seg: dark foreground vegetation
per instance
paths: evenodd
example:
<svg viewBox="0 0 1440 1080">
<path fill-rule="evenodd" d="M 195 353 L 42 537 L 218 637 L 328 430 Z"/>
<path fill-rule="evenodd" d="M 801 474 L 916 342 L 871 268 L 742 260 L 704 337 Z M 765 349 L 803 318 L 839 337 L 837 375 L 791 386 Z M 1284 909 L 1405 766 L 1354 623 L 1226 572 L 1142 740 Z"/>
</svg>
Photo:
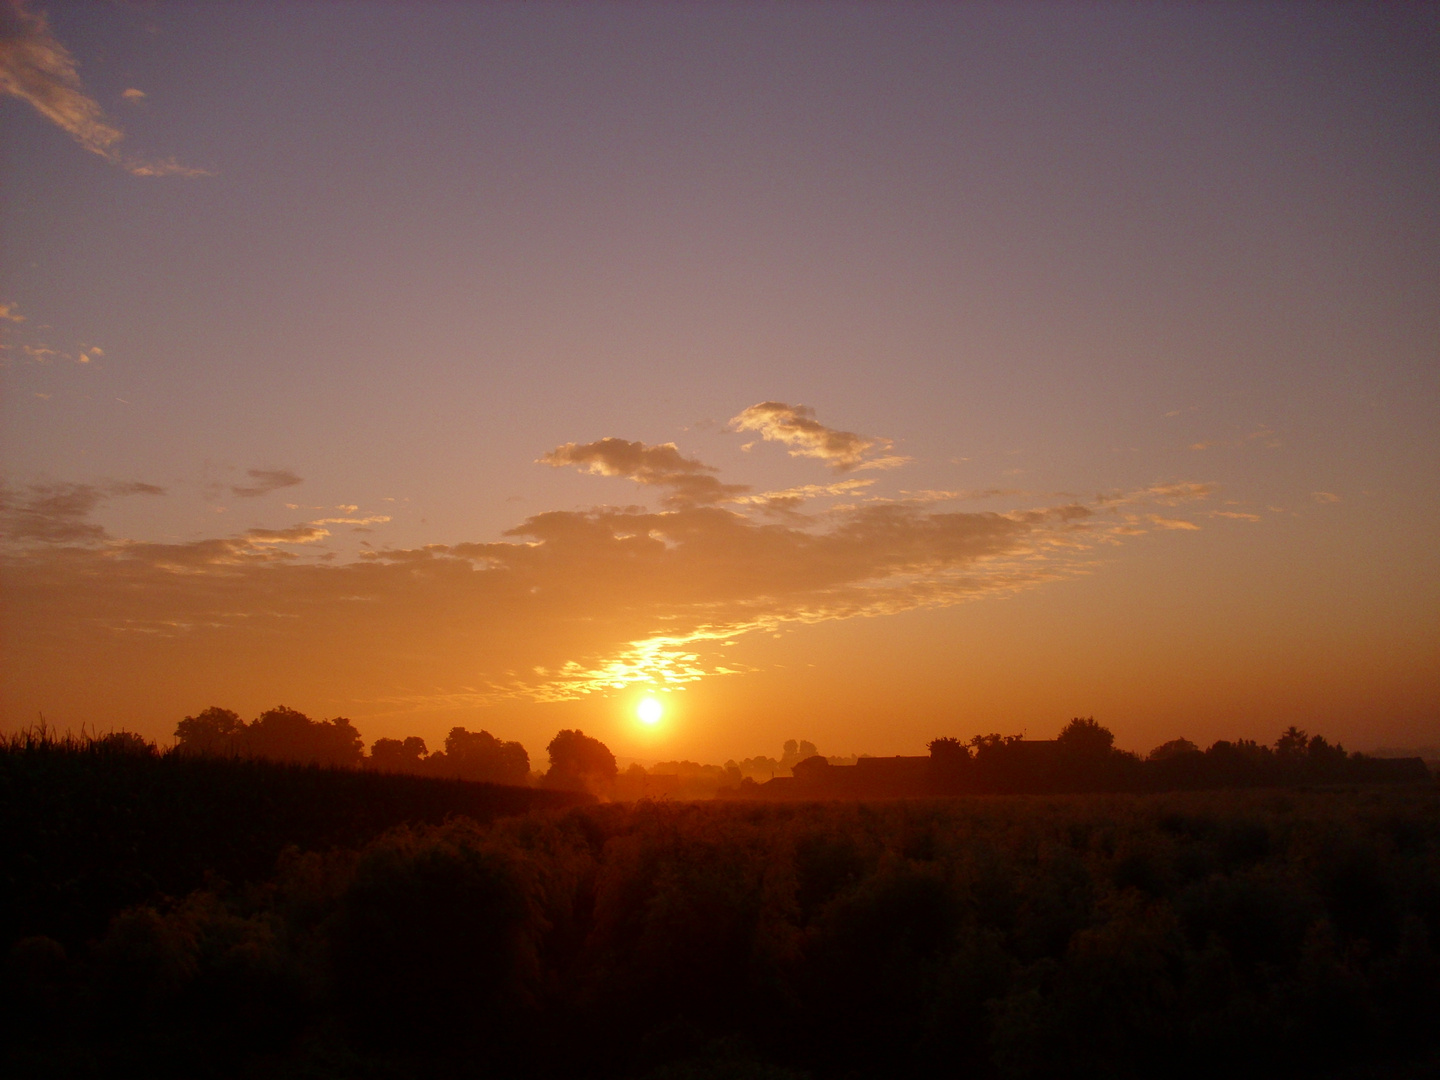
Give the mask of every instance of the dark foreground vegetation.
<svg viewBox="0 0 1440 1080">
<path fill-rule="evenodd" d="M 209 844 L 217 874 L 194 890 L 119 910 L 92 934 L 12 920 L 3 977 L 4 1071 L 8 1076 L 291 1077 L 698 1077 L 1433 1076 L 1440 1057 L 1440 804 L 1433 784 L 1106 795 L 997 796 L 867 803 L 635 803 L 544 809 L 486 803 L 480 815 L 372 833 L 385 815 L 366 804 L 430 806 L 463 789 L 431 780 L 193 760 L 185 771 L 144 755 L 110 757 L 135 769 L 131 788 L 91 797 L 87 779 L 61 800 L 4 781 L 7 891 L 30 887 L 59 863 L 12 861 L 22 832 L 68 846 L 86 824 L 114 838 L 91 846 L 76 874 L 148 873 L 163 846 Z M 258 873 L 223 869 L 234 844 L 295 845 Z M 204 813 L 224 791 L 253 808 L 245 828 Z M 171 808 L 129 832 L 105 824 L 148 800 Z M 491 790 L 493 798 L 559 799 L 558 793 Z M 296 795 L 239 795 L 258 780 Z M 50 799 L 45 814 L 19 808 L 15 798 Z"/>
<path fill-rule="evenodd" d="M 1114 734 L 1091 718 L 1074 718 L 1054 740 L 1027 740 L 1019 736 L 979 735 L 966 744 L 952 737 L 932 740 L 927 757 L 863 757 L 840 766 L 819 755 L 794 763 L 790 775 L 759 784 L 750 779 L 718 790 L 719 797 L 786 799 L 880 798 L 988 794 L 1054 794 L 1110 792 L 1147 792 L 1356 783 L 1405 783 L 1426 781 L 1431 773 L 1421 758 L 1381 759 L 1355 753 L 1291 726 L 1270 747 L 1251 740 L 1218 741 L 1205 751 L 1182 737 L 1163 744 L 1145 757 L 1114 747 Z"/>
<path fill-rule="evenodd" d="M 135 735 L 124 733 L 93 739 L 52 739 L 30 733 L 0 746 L 0 945 L 7 946 L 21 934 L 43 933 L 70 947 L 101 934 L 116 911 L 159 895 L 179 896 L 203 885 L 209 875 L 231 881 L 259 880 L 271 873 L 282 850 L 291 845 L 307 850 L 360 846 L 391 827 L 407 823 L 438 823 L 459 814 L 484 823 L 499 815 L 591 801 L 582 794 L 406 776 L 387 776 L 340 768 L 277 763 L 265 760 L 162 754 Z"/>
</svg>

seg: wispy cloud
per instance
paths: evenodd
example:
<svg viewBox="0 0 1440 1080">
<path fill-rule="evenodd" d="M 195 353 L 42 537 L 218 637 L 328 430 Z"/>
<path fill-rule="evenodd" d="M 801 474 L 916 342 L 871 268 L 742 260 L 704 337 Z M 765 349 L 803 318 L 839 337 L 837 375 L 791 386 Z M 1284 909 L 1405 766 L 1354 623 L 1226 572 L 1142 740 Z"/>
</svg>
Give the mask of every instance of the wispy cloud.
<svg viewBox="0 0 1440 1080">
<path fill-rule="evenodd" d="M 255 528 L 247 530 L 246 538 L 249 543 L 259 545 L 284 544 L 303 544 L 314 543 L 329 536 L 329 531 L 315 525 L 300 525 L 288 528 L 276 530 Z"/>
<path fill-rule="evenodd" d="M 900 494 L 910 500 L 924 502 L 957 501 L 978 501 L 1002 497 L 1011 497 L 1025 495 L 1024 490 L 1012 488 L 991 488 L 976 490 L 902 490 Z"/>
<path fill-rule="evenodd" d="M 85 91 L 74 56 L 53 36 L 44 13 L 30 11 L 23 0 L 0 0 L 0 90 L 27 102 L 46 119 L 68 133 L 82 147 L 138 176 L 178 175 L 188 177 L 211 175 L 210 171 L 185 166 L 171 158 L 159 161 L 147 160 L 122 152 L 119 145 L 125 136 L 122 130 L 109 121 L 99 103 Z"/>
<path fill-rule="evenodd" d="M 785 489 L 733 497 L 728 501 L 744 505 L 762 505 L 772 509 L 793 509 L 812 499 L 837 496 L 848 497 L 860 494 L 876 482 L 870 479 L 852 479 L 829 484 L 813 484 L 801 485 Z"/>
<path fill-rule="evenodd" d="M 710 504 L 748 492 L 748 486 L 722 484 L 714 475 L 715 469 L 698 460 L 683 457 L 674 443 L 648 445 L 641 442 L 608 437 L 587 444 L 567 443 L 541 456 L 539 463 L 557 467 L 573 466 L 596 475 L 623 477 L 643 485 L 668 489 L 662 504 L 673 507 Z"/>
<path fill-rule="evenodd" d="M 315 526 L 322 526 L 332 524 L 339 524 L 357 527 L 365 527 L 376 524 L 389 523 L 392 519 L 389 515 L 370 515 L 362 517 L 343 517 L 321 518 L 309 523 Z"/>
<path fill-rule="evenodd" d="M 1323 504 L 1333 504 L 1342 501 L 1341 496 L 1330 492 L 1321 491 L 1313 492 L 1313 497 L 1316 502 Z"/>
<path fill-rule="evenodd" d="M 18 312 L 12 304 L 0 302 L 0 321 L 16 323 L 22 323 L 26 321 L 26 317 Z"/>
<path fill-rule="evenodd" d="M 1103 493 L 1097 497 L 1097 503 L 1106 506 L 1118 506 L 1142 502 L 1148 502 L 1166 506 L 1176 506 L 1186 503 L 1207 499 L 1218 489 L 1214 483 L 1202 482 L 1173 482 L 1154 484 L 1136 491 L 1121 493 Z"/>
<path fill-rule="evenodd" d="M 1244 436 L 1227 440 L 1210 439 L 1194 442 L 1188 446 L 1193 451 L 1202 451 L 1218 447 L 1242 449 L 1257 443 L 1268 449 L 1278 449 L 1284 444 L 1275 431 L 1267 426 L 1261 425 Z"/>
<path fill-rule="evenodd" d="M 822 460 L 838 471 L 893 468 L 912 460 L 907 457 L 894 455 L 866 458 L 873 451 L 887 452 L 893 445 L 891 440 L 830 428 L 816 420 L 814 409 L 803 405 L 793 406 L 782 402 L 768 401 L 748 407 L 729 421 L 731 430 L 758 432 L 765 441 L 775 441 L 787 446 L 791 456 L 810 457 Z"/>
<path fill-rule="evenodd" d="M 1166 530 L 1181 530 L 1190 531 L 1199 530 L 1200 526 L 1188 520 L 1166 518 L 1159 515 L 1151 514 L 1146 515 L 1146 519 L 1158 528 Z"/>
<path fill-rule="evenodd" d="M 562 446 L 541 460 L 657 486 L 674 499 L 665 510 L 599 508 L 534 514 L 497 540 L 371 551 L 347 560 L 324 547 L 328 525 L 373 519 L 356 514 L 181 543 L 140 542 L 112 537 L 91 517 L 120 486 L 40 485 L 7 496 L 4 506 L 13 541 L 0 552 L 10 625 L 26 627 L 27 649 L 59 648 L 31 659 L 60 671 L 78 654 L 122 671 L 191 664 L 217 687 L 243 683 L 259 665 L 279 679 L 341 678 L 356 698 L 398 709 L 527 698 L 556 701 L 636 683 L 677 684 L 736 670 L 722 646 L 741 635 L 836 619 L 879 616 L 1003 595 L 1091 570 L 1098 548 L 1139 532 L 1137 516 L 1160 502 L 1143 492 L 1113 496 L 1136 514 L 1074 501 L 996 512 L 943 511 L 920 500 L 870 495 L 868 478 L 706 503 L 716 490 L 688 491 L 689 477 L 721 484 L 709 468 L 671 447 L 603 440 Z M 862 501 L 803 514 L 806 499 L 863 493 Z M 1152 513 L 1155 528 L 1195 528 Z M 777 519 L 775 499 L 796 501 Z"/>
<path fill-rule="evenodd" d="M 99 543 L 109 538 L 104 528 L 90 520 L 91 516 L 106 499 L 117 496 L 165 494 L 165 488 L 134 481 L 112 481 L 100 484 L 53 482 L 37 483 L 16 487 L 0 484 L 0 538 L 11 544 L 86 544 Z"/>
<path fill-rule="evenodd" d="M 253 498 L 262 496 L 281 489 L 301 484 L 303 480 L 291 471 L 284 469 L 248 469 L 247 474 L 252 480 L 250 484 L 230 486 L 230 490 L 233 495 L 244 498 Z"/>
<path fill-rule="evenodd" d="M 886 470 L 900 467 L 911 462 L 913 458 L 903 455 L 887 455 L 865 460 L 854 466 L 856 471 L 867 470 Z"/>
</svg>

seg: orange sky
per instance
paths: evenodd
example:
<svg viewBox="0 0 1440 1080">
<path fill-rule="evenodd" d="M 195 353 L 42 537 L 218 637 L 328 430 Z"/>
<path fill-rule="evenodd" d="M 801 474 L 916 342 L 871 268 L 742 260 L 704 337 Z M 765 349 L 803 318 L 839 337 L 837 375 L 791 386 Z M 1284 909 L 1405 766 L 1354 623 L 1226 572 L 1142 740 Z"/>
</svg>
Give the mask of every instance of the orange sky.
<svg viewBox="0 0 1440 1080">
<path fill-rule="evenodd" d="M 1051 737 L 1071 715 L 1093 715 L 1138 751 L 1172 738 L 1272 737 L 1292 722 L 1357 748 L 1440 744 L 1440 560 L 1435 550 L 1440 388 L 1436 165 L 1440 114 L 1430 9 L 1062 8 L 437 7 L 117 8 L 9 2 L 4 14 L 0 328 L 4 356 L 1 724 L 133 729 L 164 741 L 179 718 L 215 703 L 250 717 L 275 704 L 353 720 L 367 738 L 420 733 L 435 747 L 454 723 L 524 742 L 536 764 L 556 729 L 580 726 L 626 758 L 724 761 L 808 737 L 827 753 L 919 753 L 931 737 L 1001 731 Z M 638 724 L 634 704 L 654 690 L 667 707 L 658 725 Z"/>
</svg>

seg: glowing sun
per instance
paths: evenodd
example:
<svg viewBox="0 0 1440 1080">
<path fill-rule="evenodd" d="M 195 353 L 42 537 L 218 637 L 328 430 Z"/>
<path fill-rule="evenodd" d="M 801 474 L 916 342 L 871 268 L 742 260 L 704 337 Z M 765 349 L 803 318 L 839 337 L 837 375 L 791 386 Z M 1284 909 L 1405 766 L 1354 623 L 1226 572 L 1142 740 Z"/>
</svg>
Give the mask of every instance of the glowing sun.
<svg viewBox="0 0 1440 1080">
<path fill-rule="evenodd" d="M 637 705 L 637 714 L 640 720 L 646 724 L 652 725 L 658 722 L 663 713 L 663 708 L 659 701 L 648 696 Z"/>
</svg>

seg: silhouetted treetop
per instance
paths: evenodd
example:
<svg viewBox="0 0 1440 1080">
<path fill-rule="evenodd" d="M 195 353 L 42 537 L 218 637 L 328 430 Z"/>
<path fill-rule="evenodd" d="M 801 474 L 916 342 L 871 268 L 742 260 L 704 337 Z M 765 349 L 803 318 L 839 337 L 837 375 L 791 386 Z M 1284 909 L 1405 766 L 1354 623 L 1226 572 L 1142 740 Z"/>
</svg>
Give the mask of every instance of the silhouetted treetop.
<svg viewBox="0 0 1440 1080">
<path fill-rule="evenodd" d="M 608 789 L 617 775 L 618 769 L 613 753 L 601 741 L 585 735 L 582 731 L 565 729 L 559 732 L 546 748 L 551 762 L 543 783 L 548 787 L 569 790 L 583 790 L 598 793 Z"/>
<path fill-rule="evenodd" d="M 1150 761 L 1161 761 L 1176 758 L 1188 754 L 1194 754 L 1202 752 L 1196 744 L 1182 737 L 1171 740 L 1152 750 L 1146 758 Z"/>
<path fill-rule="evenodd" d="M 1305 756 L 1308 749 L 1309 740 L 1307 733 L 1291 724 L 1280 736 L 1276 741 L 1275 748 L 1277 755 L 1282 759 L 1297 760 Z"/>
<path fill-rule="evenodd" d="M 1073 718 L 1062 730 L 1057 739 L 1057 744 L 1069 755 L 1106 756 L 1113 749 L 1114 737 L 1112 732 L 1090 718 Z"/>
<path fill-rule="evenodd" d="M 954 737 L 942 737 L 931 741 L 927 746 L 932 759 L 938 762 L 951 763 L 969 759 L 969 750 Z"/>
<path fill-rule="evenodd" d="M 339 717 L 325 721 L 313 721 L 304 714 L 284 706 L 278 706 L 265 712 L 247 729 L 246 735 L 252 754 L 274 760 L 337 766 L 358 766 L 364 757 L 363 744 L 359 733 L 347 718 Z"/>
<path fill-rule="evenodd" d="M 176 729 L 177 751 L 183 754 L 265 757 L 272 760 L 349 767 L 358 766 L 364 758 L 363 744 L 359 733 L 348 719 L 341 717 L 324 721 L 314 721 L 301 712 L 282 705 L 266 711 L 248 726 L 233 711 L 212 707 L 197 715 L 182 719 Z"/>
<path fill-rule="evenodd" d="M 446 738 L 442 774 L 469 780 L 518 785 L 526 784 L 529 774 L 529 756 L 520 742 L 500 740 L 486 731 L 470 732 L 465 728 L 457 726 L 451 729 Z"/>
<path fill-rule="evenodd" d="M 422 770 L 428 751 L 424 738 L 410 736 L 402 740 L 394 738 L 379 738 L 372 745 L 368 764 L 371 769 L 378 771 L 417 773 Z"/>
<path fill-rule="evenodd" d="M 176 750 L 182 753 L 201 754 L 216 756 L 234 756 L 244 752 L 243 738 L 246 725 L 236 713 L 227 709 L 211 706 L 195 716 L 187 716 L 178 723 L 175 735 L 177 741 Z"/>
<path fill-rule="evenodd" d="M 808 740 L 798 740 L 790 739 L 783 744 L 783 754 L 779 764 L 781 769 L 790 769 L 797 763 L 818 755 L 818 750 L 815 744 Z"/>
</svg>

